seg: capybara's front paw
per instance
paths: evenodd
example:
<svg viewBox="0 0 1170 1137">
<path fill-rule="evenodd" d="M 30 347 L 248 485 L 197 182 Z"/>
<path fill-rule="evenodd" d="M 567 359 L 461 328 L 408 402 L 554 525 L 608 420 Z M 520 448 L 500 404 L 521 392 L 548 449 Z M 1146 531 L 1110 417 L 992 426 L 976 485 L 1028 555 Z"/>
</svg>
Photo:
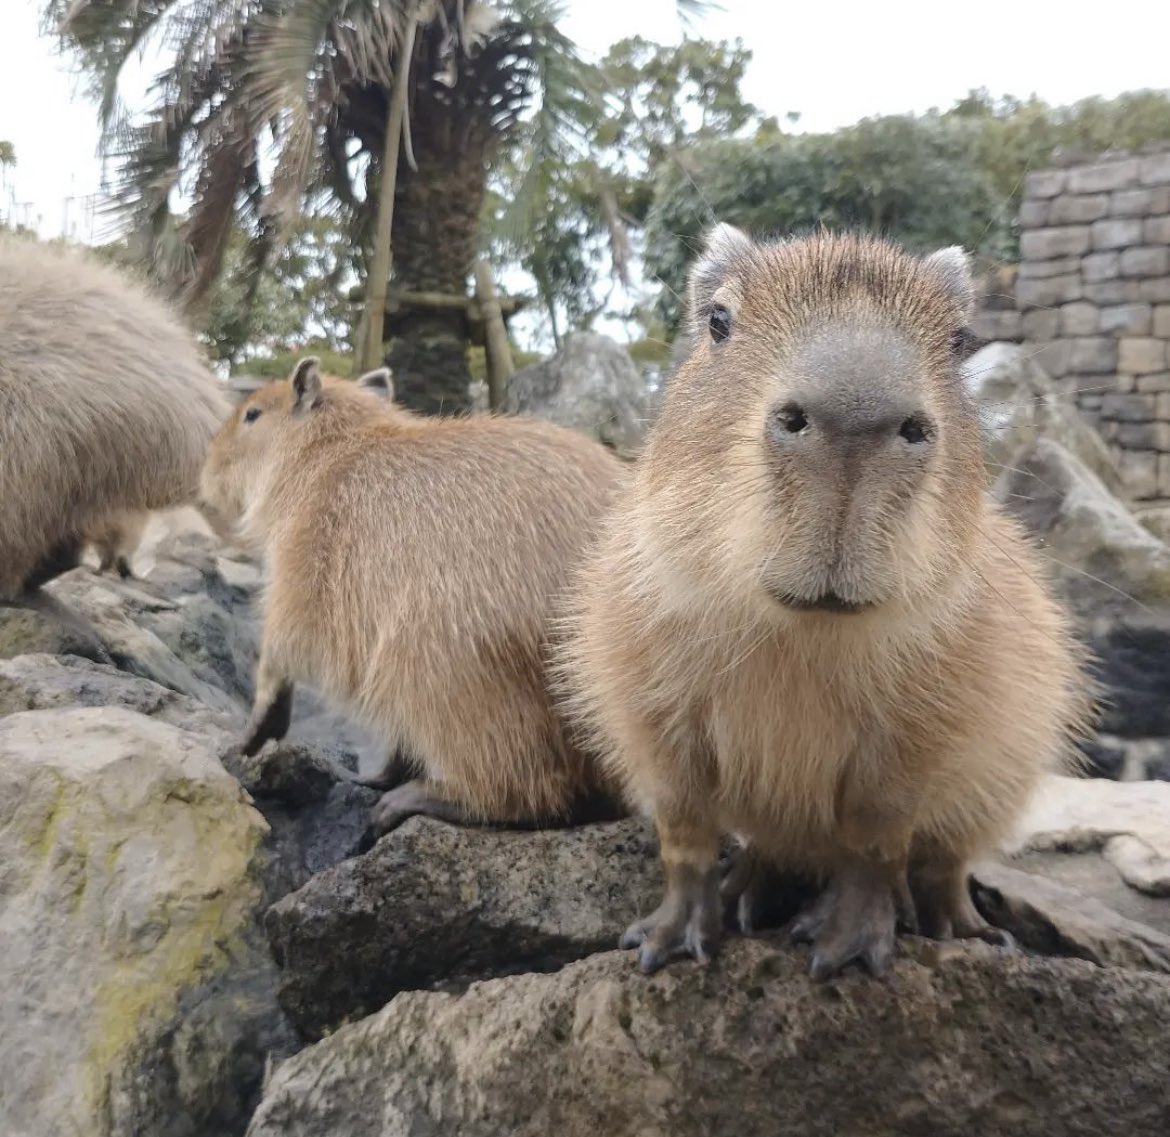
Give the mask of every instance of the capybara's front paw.
<svg viewBox="0 0 1170 1137">
<path fill-rule="evenodd" d="M 676 871 L 661 905 L 648 917 L 631 925 L 622 935 L 618 945 L 624 949 L 639 948 L 638 962 L 643 974 L 653 973 L 672 960 L 688 956 L 705 966 L 717 953 L 721 936 L 722 916 L 716 867 L 704 872 L 684 866 Z"/>
<path fill-rule="evenodd" d="M 288 683 L 280 688 L 274 698 L 265 705 L 255 706 L 250 720 L 245 732 L 245 737 L 241 749 L 244 756 L 253 757 L 268 740 L 280 740 L 285 736 L 291 724 L 293 686 Z"/>
</svg>

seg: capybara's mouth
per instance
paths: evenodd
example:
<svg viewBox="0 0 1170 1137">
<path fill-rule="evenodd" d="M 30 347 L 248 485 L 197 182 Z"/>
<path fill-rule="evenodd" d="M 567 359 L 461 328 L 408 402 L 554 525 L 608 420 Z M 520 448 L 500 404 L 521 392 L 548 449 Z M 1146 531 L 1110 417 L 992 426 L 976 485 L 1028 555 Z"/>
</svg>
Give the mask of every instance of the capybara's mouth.
<svg viewBox="0 0 1170 1137">
<path fill-rule="evenodd" d="M 828 591 L 816 597 L 805 597 L 790 593 L 773 593 L 774 598 L 785 607 L 800 611 L 820 611 L 846 614 L 862 612 L 873 607 L 873 602 L 846 600 L 834 592 Z"/>
</svg>

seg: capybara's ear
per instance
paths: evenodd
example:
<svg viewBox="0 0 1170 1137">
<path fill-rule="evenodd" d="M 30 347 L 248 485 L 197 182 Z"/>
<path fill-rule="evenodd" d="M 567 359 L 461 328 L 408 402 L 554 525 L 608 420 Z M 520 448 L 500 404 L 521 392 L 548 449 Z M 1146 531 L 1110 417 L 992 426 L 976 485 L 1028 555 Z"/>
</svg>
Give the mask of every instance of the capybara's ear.
<svg viewBox="0 0 1170 1137">
<path fill-rule="evenodd" d="M 718 223 L 706 235 L 703 249 L 692 265 L 688 279 L 688 295 L 691 318 L 701 323 L 705 321 L 714 294 L 728 279 L 733 273 L 736 262 L 754 246 L 751 238 L 741 230 L 727 223 Z"/>
<path fill-rule="evenodd" d="M 294 369 L 290 378 L 293 394 L 293 411 L 310 409 L 318 403 L 322 389 L 322 384 L 318 357 L 310 356 L 300 360 Z"/>
<path fill-rule="evenodd" d="M 957 309 L 959 325 L 963 325 L 969 322 L 974 312 L 976 290 L 969 255 L 961 246 L 955 245 L 940 249 L 924 258 L 924 264 L 942 280 Z"/>
<path fill-rule="evenodd" d="M 394 398 L 394 390 L 392 372 L 389 367 L 384 366 L 364 374 L 357 379 L 358 386 L 369 389 L 389 401 Z"/>
</svg>

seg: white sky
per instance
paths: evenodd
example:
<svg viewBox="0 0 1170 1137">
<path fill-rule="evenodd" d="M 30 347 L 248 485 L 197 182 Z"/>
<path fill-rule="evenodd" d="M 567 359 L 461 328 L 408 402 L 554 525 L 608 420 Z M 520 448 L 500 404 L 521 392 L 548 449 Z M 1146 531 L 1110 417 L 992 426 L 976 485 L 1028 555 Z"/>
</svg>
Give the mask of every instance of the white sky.
<svg viewBox="0 0 1170 1137">
<path fill-rule="evenodd" d="M 1023 97 L 1034 92 L 1054 104 L 1145 87 L 1170 88 L 1170 5 L 1163 0 L 1114 0 L 1103 6 L 1048 0 L 985 0 L 973 5 L 952 5 L 933 0 L 890 0 L 861 3 L 781 3 L 776 0 L 722 0 L 724 11 L 707 17 L 694 31 L 714 39 L 741 37 L 754 54 L 744 94 L 768 113 L 801 112 L 801 129 L 826 130 L 871 115 L 949 106 L 974 86 Z M 66 198 L 95 194 L 100 189 L 95 110 L 80 97 L 78 83 L 49 40 L 38 33 L 40 0 L 0 0 L 0 38 L 5 66 L 0 67 L 0 137 L 15 144 L 18 166 L 0 186 L 0 213 L 9 214 L 12 202 L 28 204 L 25 218 L 48 237 L 82 221 L 80 202 L 65 206 Z M 600 55 L 613 41 L 635 33 L 667 43 L 681 36 L 674 0 L 571 0 L 564 30 L 589 53 Z M 74 234 L 85 240 L 93 236 L 84 223 Z"/>
</svg>

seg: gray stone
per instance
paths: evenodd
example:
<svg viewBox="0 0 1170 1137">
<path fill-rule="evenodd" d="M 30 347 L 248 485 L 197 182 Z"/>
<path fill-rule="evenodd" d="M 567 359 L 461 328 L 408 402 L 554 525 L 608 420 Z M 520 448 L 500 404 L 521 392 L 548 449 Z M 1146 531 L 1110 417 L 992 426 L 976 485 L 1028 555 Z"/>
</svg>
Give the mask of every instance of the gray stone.
<svg viewBox="0 0 1170 1137">
<path fill-rule="evenodd" d="M 1072 341 L 1065 339 L 1057 339 L 1049 342 L 1036 341 L 1028 343 L 1033 352 L 1033 359 L 1044 372 L 1055 380 L 1062 381 L 1069 375 Z"/>
<path fill-rule="evenodd" d="M 1118 368 L 1118 355 L 1117 342 L 1109 337 L 1086 337 L 1070 339 L 1069 371 L 1078 374 L 1096 374 L 1111 373 Z"/>
<path fill-rule="evenodd" d="M 1081 261 L 1081 269 L 1085 281 L 1091 283 L 1114 279 L 1119 275 L 1120 267 L 1120 255 L 1115 252 L 1091 253 Z"/>
<path fill-rule="evenodd" d="M 0 1042 L 0 1131 L 14 1136 L 68 1133 L 113 1137 L 134 1133 L 216 1137 L 240 1130 L 258 1097 L 267 1057 L 290 1053 L 294 1042 L 275 1003 L 275 973 L 258 928 L 263 902 L 261 845 L 268 827 L 202 735 L 120 707 L 82 707 L 18 712 L 0 720 L 0 862 L 4 867 L 0 914 L 4 942 Z"/>
<path fill-rule="evenodd" d="M 1151 282 L 1140 282 L 1136 280 L 1122 280 L 1118 279 L 1096 283 L 1086 283 L 1083 287 L 1083 297 L 1101 306 L 1134 302 L 1143 300 L 1143 285 Z"/>
<path fill-rule="evenodd" d="M 1170 978 L 1155 973 L 1099 967 L 1082 960 L 1037 960 L 980 946 L 942 950 L 916 940 L 882 983 L 854 974 L 821 986 L 807 981 L 805 955 L 772 937 L 730 941 L 715 968 L 679 964 L 650 980 L 637 972 L 626 953 L 609 952 L 549 975 L 530 975 L 477 984 L 462 995 L 417 992 L 403 995 L 376 1015 L 344 1028 L 278 1067 L 247 1137 L 501 1137 L 709 1137 L 835 1137 L 842 1134 L 930 1133 L 931 1137 L 984 1137 L 1009 1131 L 1016 1137 L 1163 1136 L 1170 1100 L 1162 1038 L 1170 1012 Z"/>
<path fill-rule="evenodd" d="M 1118 190 L 1110 195 L 1109 214 L 1115 217 L 1144 217 L 1151 211 L 1152 199 L 1152 191 L 1148 189 Z"/>
<path fill-rule="evenodd" d="M 1025 197 L 1043 199 L 1052 198 L 1063 191 L 1068 181 L 1068 173 L 1062 170 L 1032 172 L 1025 176 Z"/>
<path fill-rule="evenodd" d="M 1125 249 L 1120 255 L 1120 272 L 1123 277 L 1134 278 L 1160 277 L 1170 273 L 1170 248 L 1162 246 L 1142 246 Z"/>
<path fill-rule="evenodd" d="M 1011 310 L 997 311 L 981 310 L 976 312 L 970 324 L 972 334 L 982 340 L 1007 342 L 1020 340 L 1023 336 L 1021 317 L 1018 311 Z"/>
<path fill-rule="evenodd" d="M 1124 451 L 1117 454 L 1117 460 L 1125 486 L 1132 497 L 1138 500 L 1152 499 L 1159 496 L 1158 456 L 1152 452 L 1148 453 Z"/>
<path fill-rule="evenodd" d="M 281 1002 L 299 1032 L 312 1040 L 344 1020 L 374 1012 L 399 992 L 554 966 L 612 947 L 619 932 L 637 913 L 650 911 L 658 903 L 661 880 L 652 828 L 642 819 L 556 831 L 514 832 L 462 828 L 416 817 L 380 840 L 369 853 L 340 863 L 279 902 L 268 913 L 267 930 L 282 971 Z"/>
<path fill-rule="evenodd" d="M 1149 156 L 1141 159 L 1139 177 L 1142 184 L 1158 186 L 1170 182 L 1170 153 Z"/>
<path fill-rule="evenodd" d="M 1022 278 L 1017 281 L 1016 289 L 1017 301 L 1022 309 L 1039 307 L 1043 308 L 1055 306 L 1082 298 L 1082 284 L 1079 274 L 1068 274 L 1059 276 L 1038 279 Z"/>
<path fill-rule="evenodd" d="M 1107 484 L 1119 490 L 1121 486 L 1120 473 L 1107 446 L 1068 398 L 1062 397 L 1051 380 L 1037 364 L 1030 349 L 1002 343 L 993 343 L 985 346 L 967 360 L 963 370 L 964 382 L 978 405 L 982 427 L 985 464 L 993 479 L 1017 451 L 1038 437 L 1053 437 L 1077 455 Z"/>
<path fill-rule="evenodd" d="M 534 415 L 591 434 L 623 456 L 633 456 L 641 446 L 655 404 L 645 379 L 625 349 L 607 336 L 585 331 L 567 336 L 558 355 L 516 372 L 509 382 L 504 407 L 505 413 Z"/>
<path fill-rule="evenodd" d="M 1025 339 L 1029 341 L 1047 341 L 1056 339 L 1059 332 L 1060 317 L 1058 311 L 1051 308 L 1039 308 L 1021 314 L 1021 328 Z"/>
<path fill-rule="evenodd" d="M 1170 245 L 1170 216 L 1160 216 L 1156 217 L 1148 217 L 1144 223 L 1144 239 L 1150 244 L 1163 246 Z"/>
<path fill-rule="evenodd" d="M 1099 329 L 1098 311 L 1095 305 L 1085 301 L 1078 301 L 1060 307 L 1060 322 L 1061 334 L 1066 337 L 1087 336 L 1095 335 Z"/>
<path fill-rule="evenodd" d="M 1041 200 L 1025 201 L 1020 205 L 1019 220 L 1020 227 L 1024 229 L 1041 227 L 1047 224 L 1050 205 L 1049 201 Z"/>
<path fill-rule="evenodd" d="M 1170 277 L 1159 279 L 1146 279 L 1137 282 L 1139 290 L 1138 295 L 1140 299 L 1156 303 L 1166 302 L 1170 301 Z"/>
<path fill-rule="evenodd" d="M 1094 250 L 1123 249 L 1142 243 L 1143 224 L 1140 219 L 1109 219 L 1092 223 L 1092 246 Z"/>
<path fill-rule="evenodd" d="M 1082 262 L 1082 258 L 1078 256 L 1069 256 L 1048 260 L 1027 260 L 1019 265 L 1017 279 L 1036 279 L 1069 274 L 1079 272 Z"/>
<path fill-rule="evenodd" d="M 1135 159 L 1123 159 L 1085 166 L 1070 171 L 1068 179 L 1068 190 L 1072 193 L 1099 193 L 1123 189 L 1137 184 L 1139 177 L 1139 165 Z"/>
<path fill-rule="evenodd" d="M 1126 422 L 1147 422 L 1153 418 L 1154 404 L 1152 398 L 1139 394 L 1106 394 L 1102 400 L 1101 417 L 1107 420 Z"/>
<path fill-rule="evenodd" d="M 1170 185 L 1154 187 L 1150 190 L 1151 198 L 1149 207 L 1147 211 L 1147 215 L 1158 215 L 1170 213 Z"/>
<path fill-rule="evenodd" d="M 1156 306 L 1153 310 L 1152 334 L 1157 337 L 1170 340 L 1170 304 Z"/>
<path fill-rule="evenodd" d="M 1167 366 L 1167 346 L 1165 341 L 1151 337 L 1136 337 L 1128 336 L 1118 340 L 1118 366 L 1121 371 L 1139 376 L 1164 370 Z"/>
<path fill-rule="evenodd" d="M 1143 423 L 1117 423 L 1112 439 L 1118 445 L 1129 450 L 1149 450 L 1170 451 L 1170 422 L 1145 422 Z"/>
<path fill-rule="evenodd" d="M 1108 194 L 1075 195 L 1063 194 L 1052 200 L 1049 204 L 1048 224 L 1053 226 L 1086 223 L 1098 220 L 1108 215 L 1110 199 Z"/>
<path fill-rule="evenodd" d="M 1105 332 L 1125 332 L 1133 335 L 1144 336 L 1150 334 L 1152 322 L 1152 309 L 1150 305 L 1137 303 L 1104 307 L 1100 309 L 1100 331 Z"/>
<path fill-rule="evenodd" d="M 1021 257 L 1025 260 L 1048 260 L 1060 257 L 1077 256 L 1088 251 L 1090 244 L 1090 233 L 1088 225 L 1075 225 L 1027 231 L 1022 234 L 1020 240 Z"/>
<path fill-rule="evenodd" d="M 1139 392 L 1159 394 L 1170 391 L 1170 371 L 1154 373 L 1137 377 L 1136 382 L 1136 388 Z"/>
</svg>

